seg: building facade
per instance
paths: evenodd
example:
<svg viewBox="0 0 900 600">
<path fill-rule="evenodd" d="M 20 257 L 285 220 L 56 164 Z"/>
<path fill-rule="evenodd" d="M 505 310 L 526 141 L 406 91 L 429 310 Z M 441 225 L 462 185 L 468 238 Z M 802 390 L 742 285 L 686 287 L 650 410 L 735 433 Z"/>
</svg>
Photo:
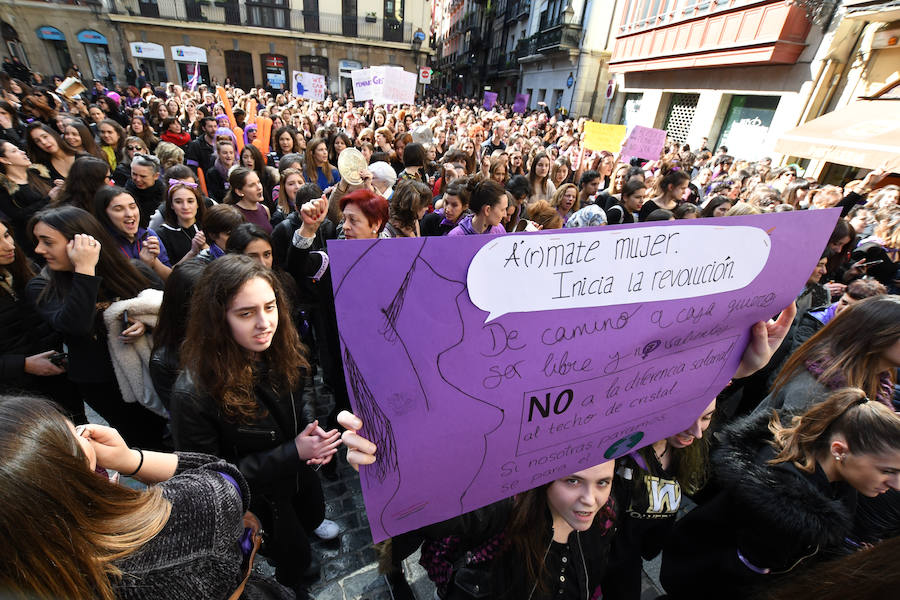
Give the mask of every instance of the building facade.
<svg viewBox="0 0 900 600">
<path fill-rule="evenodd" d="M 616 26 L 610 66 L 618 89 L 606 115 L 606 121 L 665 128 L 672 139 L 696 147 L 705 141 L 710 148 L 725 145 L 731 154 L 752 160 L 772 155 L 777 134 L 815 116 L 825 103 L 834 67 L 846 62 L 848 50 L 836 33 L 835 5 L 814 24 L 801 6 L 786 0 L 626 0 Z"/>
<path fill-rule="evenodd" d="M 70 59 L 80 66 L 85 78 L 124 81 L 125 64 L 144 69 L 151 82 L 170 81 L 186 83 L 198 67 L 202 82 L 230 80 L 243 88 L 261 85 L 277 88 L 287 85 L 292 69 L 326 75 L 330 91 L 343 94 L 350 88 L 350 70 L 375 65 L 395 65 L 411 71 L 426 64 L 431 48 L 427 34 L 431 21 L 430 5 L 423 0 L 336 0 L 327 3 L 316 0 L 107 0 L 76 4 L 52 2 L 54 11 L 48 11 L 46 2 L 0 0 L 4 13 L 3 31 L 8 50 L 7 25 L 14 30 L 23 59 L 32 69 L 46 73 L 64 73 L 62 64 Z"/>
</svg>

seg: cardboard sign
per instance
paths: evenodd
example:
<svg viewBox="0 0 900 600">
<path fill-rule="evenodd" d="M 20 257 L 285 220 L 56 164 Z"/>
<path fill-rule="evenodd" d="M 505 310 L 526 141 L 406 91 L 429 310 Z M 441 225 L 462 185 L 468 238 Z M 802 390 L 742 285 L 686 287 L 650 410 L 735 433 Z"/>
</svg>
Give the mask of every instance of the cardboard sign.
<svg viewBox="0 0 900 600">
<path fill-rule="evenodd" d="M 829 210 L 503 235 L 335 241 L 329 244 L 335 301 L 346 381 L 353 409 L 365 424 L 360 433 L 377 444 L 377 462 L 359 470 L 374 541 L 444 520 L 617 457 L 686 429 L 733 376 L 747 343 L 751 326 L 776 314 L 801 292 L 831 233 L 840 211 Z"/>
<path fill-rule="evenodd" d="M 323 101 L 325 97 L 325 77 L 321 75 L 298 71 L 292 71 L 293 92 L 298 96 L 318 101 Z"/>
<path fill-rule="evenodd" d="M 633 157 L 641 158 L 649 160 L 658 160 L 664 147 L 666 139 L 666 130 L 650 128 L 641 126 L 635 126 L 629 134 L 621 149 L 620 160 L 625 161 Z"/>
<path fill-rule="evenodd" d="M 622 141 L 625 137 L 626 129 L 625 125 L 608 124 L 589 121 L 584 125 L 584 145 L 588 150 L 599 151 L 605 150 L 614 154 L 618 153 L 622 145 Z"/>
</svg>

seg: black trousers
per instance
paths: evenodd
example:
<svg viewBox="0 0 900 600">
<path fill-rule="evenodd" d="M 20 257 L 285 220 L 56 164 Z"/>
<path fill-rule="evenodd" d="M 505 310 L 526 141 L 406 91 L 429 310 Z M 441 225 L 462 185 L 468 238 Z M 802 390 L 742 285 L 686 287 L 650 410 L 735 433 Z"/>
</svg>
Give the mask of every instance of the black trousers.
<svg viewBox="0 0 900 600">
<path fill-rule="evenodd" d="M 265 543 L 265 554 L 276 567 L 276 580 L 286 587 L 294 587 L 299 583 L 312 562 L 312 556 L 309 538 L 325 518 L 325 505 L 323 492 L 317 473 L 308 465 L 302 464 L 298 473 L 300 492 L 292 495 L 258 495 L 251 492 L 251 510 L 259 519 L 266 534 Z"/>
<path fill-rule="evenodd" d="M 167 420 L 147 409 L 138 403 L 125 403 L 116 381 L 103 382 L 77 383 L 77 388 L 84 401 L 117 430 L 129 446 L 145 449 L 158 450 L 167 450 L 164 440 L 167 424 Z"/>
</svg>

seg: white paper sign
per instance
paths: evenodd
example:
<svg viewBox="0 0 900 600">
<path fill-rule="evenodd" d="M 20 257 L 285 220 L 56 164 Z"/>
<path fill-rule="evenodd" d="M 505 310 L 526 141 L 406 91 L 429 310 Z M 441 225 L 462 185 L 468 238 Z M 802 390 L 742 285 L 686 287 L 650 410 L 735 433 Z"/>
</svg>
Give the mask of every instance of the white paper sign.
<svg viewBox="0 0 900 600">
<path fill-rule="evenodd" d="M 364 101 L 374 99 L 374 85 L 372 80 L 373 76 L 371 69 L 367 68 L 363 69 L 352 70 L 350 73 L 352 81 L 354 93 L 354 97 L 356 101 Z"/>
<path fill-rule="evenodd" d="M 325 97 L 325 77 L 321 75 L 298 71 L 292 71 L 292 90 L 297 96 L 318 101 L 323 101 Z"/>
</svg>

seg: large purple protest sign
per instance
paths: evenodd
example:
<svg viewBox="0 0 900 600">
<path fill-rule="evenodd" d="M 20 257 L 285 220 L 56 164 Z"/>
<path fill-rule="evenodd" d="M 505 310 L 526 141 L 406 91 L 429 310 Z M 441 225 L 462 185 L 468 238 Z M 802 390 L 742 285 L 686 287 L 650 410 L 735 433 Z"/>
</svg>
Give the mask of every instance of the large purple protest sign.
<svg viewBox="0 0 900 600">
<path fill-rule="evenodd" d="M 530 98 L 530 94 L 526 93 L 519 93 L 521 94 L 516 94 L 513 109 L 514 112 L 523 114 L 526 112 L 527 108 Z"/>
<path fill-rule="evenodd" d="M 665 144 L 667 133 L 663 130 L 640 126 L 635 126 L 628 135 L 621 148 L 620 155 L 620 160 L 626 160 L 633 157 L 641 158 L 649 160 L 658 160 L 661 154 Z"/>
<path fill-rule="evenodd" d="M 837 210 L 816 211 L 505 235 L 337 241 L 329 245 L 336 306 L 347 385 L 354 411 L 365 422 L 361 433 L 378 445 L 377 462 L 361 469 L 362 489 L 375 541 L 461 514 L 610 459 L 686 429 L 732 377 L 748 340 L 751 324 L 774 316 L 800 292 L 818 260 L 839 215 Z"/>
<path fill-rule="evenodd" d="M 483 101 L 483 108 L 486 110 L 491 110 L 497 102 L 498 94 L 495 92 L 485 91 Z"/>
</svg>

